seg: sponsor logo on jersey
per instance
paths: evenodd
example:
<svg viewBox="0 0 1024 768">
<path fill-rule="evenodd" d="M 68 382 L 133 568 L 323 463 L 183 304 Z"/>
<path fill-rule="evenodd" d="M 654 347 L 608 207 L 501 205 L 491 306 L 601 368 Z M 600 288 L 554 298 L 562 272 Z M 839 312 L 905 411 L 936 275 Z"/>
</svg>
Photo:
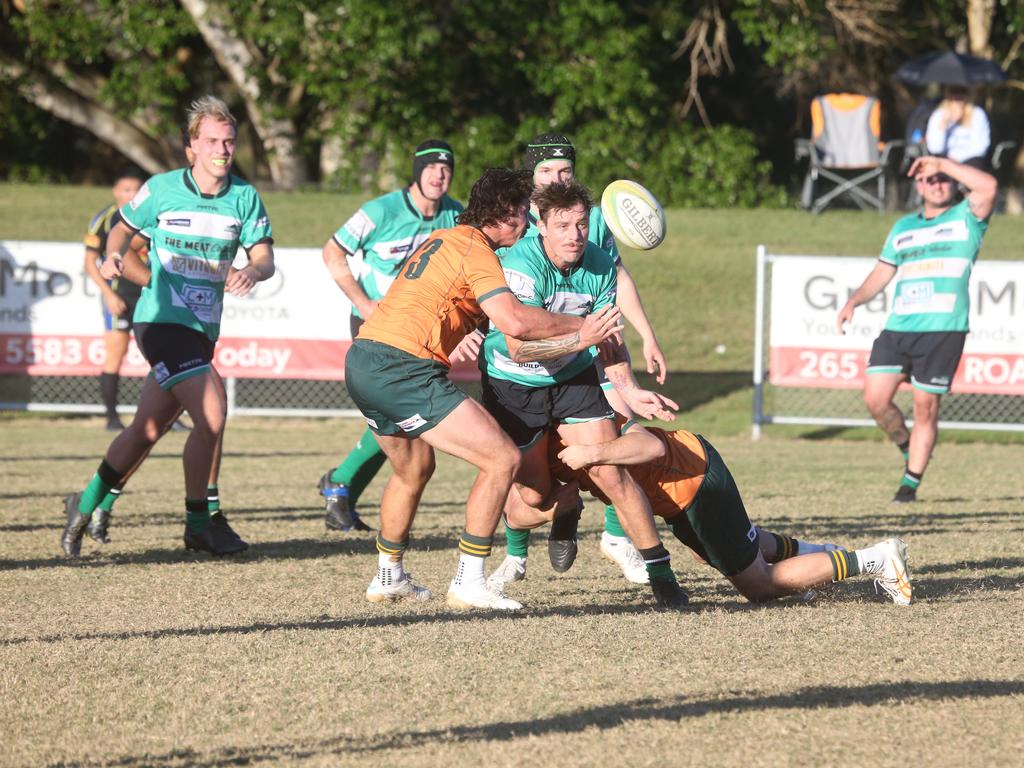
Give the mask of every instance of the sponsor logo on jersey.
<svg viewBox="0 0 1024 768">
<path fill-rule="evenodd" d="M 212 261 L 204 258 L 178 255 L 172 255 L 170 259 L 163 261 L 169 272 L 186 277 L 198 277 L 213 280 L 225 280 L 232 263 L 227 260 Z"/>
<path fill-rule="evenodd" d="M 894 250 L 899 251 L 912 248 L 923 248 L 943 243 L 962 242 L 966 243 L 969 239 L 969 233 L 967 224 L 963 219 L 927 227 L 921 227 L 899 235 L 895 239 L 893 245 Z"/>
<path fill-rule="evenodd" d="M 401 421 L 397 422 L 398 426 L 405 432 L 409 432 L 413 431 L 427 423 L 425 419 L 418 413 L 410 417 Z"/>
<path fill-rule="evenodd" d="M 191 226 L 191 220 L 187 218 L 176 218 L 174 219 L 168 219 L 164 222 L 168 225 L 177 227 L 188 228 Z"/>
<path fill-rule="evenodd" d="M 904 304 L 928 302 L 933 294 L 933 286 L 931 282 L 922 282 L 903 285 L 901 291 L 900 298 Z"/>
<path fill-rule="evenodd" d="M 185 286 L 182 292 L 183 297 L 186 303 L 191 307 L 210 307 L 217 303 L 217 292 L 211 288 L 196 286 Z"/>
<path fill-rule="evenodd" d="M 241 231 L 241 222 L 234 222 L 226 225 L 224 229 L 225 232 L 229 237 L 236 238 L 238 237 Z"/>
<path fill-rule="evenodd" d="M 556 291 L 547 304 L 545 308 L 554 313 L 568 314 L 582 316 L 590 313 L 596 300 L 590 295 L 571 291 Z"/>
<path fill-rule="evenodd" d="M 136 210 L 150 195 L 150 191 L 147 181 L 139 190 L 130 202 L 129 204 L 132 210 Z"/>
<path fill-rule="evenodd" d="M 752 542 L 756 542 L 758 537 L 757 529 L 755 525 L 751 524 L 750 530 L 748 531 L 747 536 L 748 540 Z"/>
<path fill-rule="evenodd" d="M 153 366 L 152 371 L 155 381 L 159 384 L 165 381 L 169 378 L 170 374 L 166 366 L 162 361 Z"/>
<path fill-rule="evenodd" d="M 535 280 L 530 276 L 520 272 L 505 268 L 504 272 L 506 280 L 510 290 L 522 301 L 533 299 L 536 293 L 536 289 Z"/>
</svg>

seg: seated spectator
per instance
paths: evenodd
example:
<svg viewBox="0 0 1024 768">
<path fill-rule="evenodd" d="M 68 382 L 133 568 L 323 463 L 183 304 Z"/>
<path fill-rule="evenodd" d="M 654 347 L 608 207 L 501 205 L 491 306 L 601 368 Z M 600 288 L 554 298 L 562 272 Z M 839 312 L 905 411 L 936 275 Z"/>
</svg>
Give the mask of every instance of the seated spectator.
<svg viewBox="0 0 1024 768">
<path fill-rule="evenodd" d="M 982 108 L 970 102 L 967 88 L 960 86 L 946 86 L 944 93 L 944 98 L 932 114 L 928 121 L 925 140 L 929 154 L 947 157 L 955 161 L 983 168 L 987 167 L 987 156 L 991 140 L 989 119 Z"/>
</svg>

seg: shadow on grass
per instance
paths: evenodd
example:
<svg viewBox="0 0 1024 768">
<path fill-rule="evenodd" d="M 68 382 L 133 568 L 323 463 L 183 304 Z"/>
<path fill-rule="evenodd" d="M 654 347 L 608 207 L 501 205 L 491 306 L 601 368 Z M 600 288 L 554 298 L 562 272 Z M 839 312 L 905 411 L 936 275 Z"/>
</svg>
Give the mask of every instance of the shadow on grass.
<svg viewBox="0 0 1024 768">
<path fill-rule="evenodd" d="M 773 532 L 792 535 L 797 532 L 806 532 L 815 539 L 828 540 L 840 545 L 851 546 L 862 543 L 864 539 L 879 539 L 895 535 L 955 533 L 959 534 L 992 532 L 994 527 L 1005 532 L 1007 523 L 1015 523 L 1021 520 L 1020 513 L 1007 511 L 963 512 L 909 511 L 905 506 L 889 505 L 882 510 L 863 517 L 834 517 L 826 515 L 770 516 L 755 521 L 758 526 Z"/>
<path fill-rule="evenodd" d="M 56 554 L 50 557 L 20 559 L 0 559 L 0 571 L 17 570 L 33 570 L 49 568 L 98 568 L 133 565 L 177 565 L 183 563 L 222 563 L 226 565 L 255 566 L 265 560 L 303 560 L 354 555 L 364 556 L 376 553 L 374 534 L 367 533 L 327 534 L 319 538 L 300 538 L 252 543 L 246 552 L 224 557 L 215 557 L 205 553 L 188 552 L 179 546 L 168 548 L 155 548 L 132 552 L 107 552 L 92 545 L 87 539 L 85 543 L 85 555 L 77 559 L 70 559 Z M 458 532 L 447 534 L 435 534 L 413 535 L 411 540 L 412 552 L 425 552 L 435 550 L 455 551 L 458 540 Z M 57 541 L 61 528 L 55 526 L 54 550 L 58 550 Z"/>
<path fill-rule="evenodd" d="M 141 764 L 160 766 L 176 765 L 223 766 L 310 759 L 321 756 L 367 753 L 397 752 L 450 745 L 495 742 L 511 742 L 554 735 L 580 734 L 589 730 L 608 731 L 632 724 L 659 721 L 672 723 L 714 715 L 791 710 L 801 711 L 836 710 L 860 706 L 904 706 L 938 701 L 966 701 L 1018 696 L 1024 693 L 1024 681 L 975 679 L 937 682 L 900 681 L 854 686 L 811 686 L 783 693 L 744 692 L 723 694 L 681 695 L 660 699 L 640 699 L 572 710 L 546 717 L 392 732 L 364 738 L 346 734 L 331 738 L 247 747 L 229 747 L 208 751 L 181 749 L 155 755 L 150 753 L 105 760 L 101 764 L 119 766 Z M 54 766 L 93 764 L 77 762 L 71 763 L 53 763 Z"/>
<path fill-rule="evenodd" d="M 10 456 L 0 456 L 0 464 L 19 462 L 37 462 L 44 461 L 51 462 L 80 461 L 92 458 L 98 462 L 103 456 L 94 452 L 77 455 L 66 455 L 50 456 L 37 454 Z M 273 458 L 302 457 L 324 457 L 324 451 L 297 451 L 237 452 L 225 452 L 222 458 L 233 459 L 250 459 Z M 173 460 L 181 462 L 181 450 L 174 452 L 155 452 L 146 457 L 145 464 L 151 464 L 157 461 Z"/>
</svg>

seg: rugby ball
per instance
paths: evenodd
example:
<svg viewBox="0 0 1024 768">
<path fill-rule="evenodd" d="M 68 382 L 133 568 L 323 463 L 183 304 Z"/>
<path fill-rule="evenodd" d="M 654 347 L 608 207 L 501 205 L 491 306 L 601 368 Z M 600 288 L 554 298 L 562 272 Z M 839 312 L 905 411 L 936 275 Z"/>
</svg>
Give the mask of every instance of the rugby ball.
<svg viewBox="0 0 1024 768">
<path fill-rule="evenodd" d="M 604 190 L 601 200 L 602 213 L 610 230 L 618 241 L 627 247 L 639 250 L 650 250 L 661 244 L 666 234 L 666 222 L 663 210 L 656 198 L 645 188 L 636 182 L 628 180 L 617 180 L 610 183 Z"/>
</svg>

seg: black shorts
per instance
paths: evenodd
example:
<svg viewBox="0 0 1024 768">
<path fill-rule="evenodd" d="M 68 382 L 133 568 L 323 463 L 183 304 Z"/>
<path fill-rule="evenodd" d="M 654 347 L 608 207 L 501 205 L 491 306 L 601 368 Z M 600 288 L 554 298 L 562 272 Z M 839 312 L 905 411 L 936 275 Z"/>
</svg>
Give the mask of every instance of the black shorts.
<svg viewBox="0 0 1024 768">
<path fill-rule="evenodd" d="M 124 312 L 117 315 L 116 316 L 109 312 L 105 301 L 101 301 L 102 312 L 105 331 L 111 331 L 128 332 L 132 330 L 133 326 L 133 316 L 136 305 L 140 297 L 138 294 L 126 295 L 119 294 L 118 295 L 125 301 L 126 307 Z"/>
<path fill-rule="evenodd" d="M 682 513 L 668 522 L 675 536 L 725 576 L 733 576 L 750 566 L 757 557 L 759 550 L 757 529 L 749 519 L 734 479 L 717 450 L 701 436 L 697 435 L 705 451 L 707 466 L 704 478 L 695 497 Z"/>
<path fill-rule="evenodd" d="M 482 376 L 482 404 L 521 450 L 528 448 L 553 425 L 579 423 L 615 418 L 601 388 L 596 366 L 592 365 L 565 382 L 542 387 L 530 386 L 487 376 L 486 371 Z"/>
<path fill-rule="evenodd" d="M 908 375 L 913 386 L 926 392 L 943 395 L 948 392 L 961 357 L 967 332 L 936 332 L 916 333 L 887 331 L 882 332 L 873 344 L 866 373 L 894 373 Z"/>
<path fill-rule="evenodd" d="M 151 367 L 151 374 L 162 389 L 168 390 L 185 379 L 211 371 L 215 345 L 204 333 L 179 324 L 167 323 L 137 323 L 134 328 L 137 344 Z"/>
</svg>

